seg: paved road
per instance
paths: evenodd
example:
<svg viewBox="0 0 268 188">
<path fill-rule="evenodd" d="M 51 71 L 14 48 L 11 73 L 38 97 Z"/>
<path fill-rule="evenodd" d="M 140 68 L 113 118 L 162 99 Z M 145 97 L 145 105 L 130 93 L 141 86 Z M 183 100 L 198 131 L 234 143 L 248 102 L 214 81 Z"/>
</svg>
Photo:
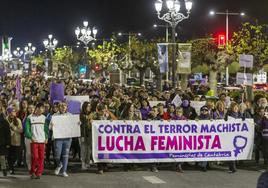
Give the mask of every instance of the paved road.
<svg viewBox="0 0 268 188">
<path fill-rule="evenodd" d="M 228 174 L 225 167 L 218 167 L 206 172 L 201 172 L 192 168 L 186 169 L 184 173 L 178 173 L 164 167 L 157 173 L 150 172 L 149 170 L 143 169 L 137 169 L 136 171 L 122 172 L 122 168 L 114 167 L 103 175 L 96 174 L 94 169 L 83 173 L 76 168 L 71 168 L 69 173 L 70 177 L 66 178 L 53 176 L 53 170 L 46 170 L 45 173 L 40 180 L 31 180 L 25 171 L 19 171 L 16 175 L 5 178 L 0 178 L 0 188 L 82 188 L 86 187 L 95 188 L 144 188 L 196 188 L 194 187 L 203 188 L 252 188 L 256 187 L 257 180 L 261 173 L 253 169 L 247 170 L 240 169 L 236 174 Z"/>
</svg>

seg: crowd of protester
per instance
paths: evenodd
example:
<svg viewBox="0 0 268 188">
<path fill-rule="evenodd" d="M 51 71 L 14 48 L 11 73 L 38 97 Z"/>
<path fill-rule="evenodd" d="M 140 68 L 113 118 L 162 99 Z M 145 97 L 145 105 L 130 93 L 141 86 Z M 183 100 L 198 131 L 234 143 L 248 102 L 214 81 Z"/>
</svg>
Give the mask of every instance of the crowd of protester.
<svg viewBox="0 0 268 188">
<path fill-rule="evenodd" d="M 255 140 L 254 151 L 256 164 L 259 164 L 261 156 L 263 156 L 265 167 L 268 170 L 268 118 L 267 120 L 268 106 L 267 99 L 260 96 L 253 101 L 241 100 L 241 98 L 230 99 L 227 92 L 221 91 L 218 98 L 206 98 L 205 96 L 208 90 L 204 85 L 196 88 L 190 88 L 184 91 L 179 88 L 174 89 L 165 85 L 163 91 L 158 91 L 141 87 L 129 87 L 104 83 L 99 80 L 85 83 L 74 78 L 60 79 L 46 79 L 42 76 L 23 76 L 19 78 L 15 77 L 5 77 L 1 79 L 0 112 L 0 163 L 4 176 L 16 173 L 16 167 L 27 167 L 33 179 L 38 179 L 42 175 L 44 168 L 44 164 L 49 165 L 54 165 L 56 175 L 60 174 L 65 177 L 68 177 L 68 163 L 70 152 L 74 157 L 78 156 L 81 161 L 81 167 L 83 171 L 95 164 L 92 157 L 92 120 L 198 120 L 225 119 L 229 117 L 238 118 L 250 118 L 254 119 L 255 125 Z M 66 101 L 51 103 L 50 96 L 50 86 L 51 82 L 64 83 L 65 87 L 65 95 L 85 95 L 89 96 L 90 102 L 85 102 L 82 106 L 80 115 L 81 127 L 81 138 L 76 138 L 54 139 L 52 130 L 53 124 L 50 118 L 54 115 L 64 115 L 68 114 Z M 206 105 L 202 106 L 200 110 L 200 115 L 191 105 L 191 101 L 206 101 Z M 201 162 L 195 164 L 203 171 L 209 170 L 209 162 Z M 228 161 L 229 171 L 233 173 L 237 171 L 236 161 Z M 107 168 L 107 164 L 103 163 L 97 163 L 98 173 L 103 174 Z M 171 102 L 177 94 L 182 100 L 181 106 L 176 106 Z M 21 86 L 21 90 L 19 98 L 16 89 L 16 83 L 20 78 Z M 177 172 L 183 172 L 183 163 L 175 163 Z M 154 163 L 149 165 L 153 172 L 157 172 L 159 164 Z M 149 101 L 165 101 L 165 104 L 161 103 L 151 107 Z M 125 164 L 123 169 L 130 170 L 133 166 L 133 164 Z"/>
</svg>

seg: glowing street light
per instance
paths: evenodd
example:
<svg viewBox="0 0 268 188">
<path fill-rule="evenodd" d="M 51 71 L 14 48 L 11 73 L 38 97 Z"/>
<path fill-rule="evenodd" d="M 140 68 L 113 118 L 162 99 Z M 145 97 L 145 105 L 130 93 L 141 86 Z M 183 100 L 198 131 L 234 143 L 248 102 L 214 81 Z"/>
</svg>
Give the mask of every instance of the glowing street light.
<svg viewBox="0 0 268 188">
<path fill-rule="evenodd" d="M 156 0 L 155 3 L 155 8 L 157 12 L 158 18 L 159 19 L 164 21 L 168 23 L 172 28 L 172 43 L 175 44 L 175 40 L 176 34 L 175 30 L 178 24 L 184 20 L 189 18 L 190 13 L 193 4 L 191 0 L 185 0 L 185 6 L 187 13 L 186 15 L 180 12 L 181 8 L 181 3 L 177 0 L 165 0 L 167 9 L 166 13 L 163 14 L 163 16 L 161 16 L 161 12 L 163 7 L 163 1 L 161 0 Z M 177 67 L 176 56 L 176 46 L 174 45 L 172 45 L 172 84 L 175 89 L 176 83 L 176 71 Z"/>
</svg>

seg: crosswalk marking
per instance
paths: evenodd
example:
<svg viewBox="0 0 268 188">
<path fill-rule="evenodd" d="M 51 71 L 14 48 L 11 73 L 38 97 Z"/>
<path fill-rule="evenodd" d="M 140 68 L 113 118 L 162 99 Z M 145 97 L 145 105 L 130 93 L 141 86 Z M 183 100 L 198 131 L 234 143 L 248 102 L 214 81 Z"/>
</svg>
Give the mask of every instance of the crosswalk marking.
<svg viewBox="0 0 268 188">
<path fill-rule="evenodd" d="M 144 179 L 153 184 L 162 184 L 166 183 L 166 182 L 155 176 L 143 176 Z"/>
<path fill-rule="evenodd" d="M 4 179 L 0 178 L 0 182 L 6 182 L 11 183 L 11 180 L 9 179 Z"/>
</svg>

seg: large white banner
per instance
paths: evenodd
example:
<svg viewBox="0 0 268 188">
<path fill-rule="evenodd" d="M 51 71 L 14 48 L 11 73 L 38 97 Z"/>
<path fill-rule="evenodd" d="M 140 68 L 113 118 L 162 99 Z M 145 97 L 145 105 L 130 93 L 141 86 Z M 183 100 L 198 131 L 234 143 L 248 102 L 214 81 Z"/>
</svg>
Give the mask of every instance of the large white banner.
<svg viewBox="0 0 268 188">
<path fill-rule="evenodd" d="M 206 101 L 190 101 L 190 106 L 194 108 L 198 116 L 199 114 L 200 116 L 200 112 L 201 106 L 202 108 L 205 104 L 206 106 Z"/>
<path fill-rule="evenodd" d="M 176 162 L 197 161 L 221 161 L 244 160 L 251 159 L 253 147 L 254 135 L 254 125 L 253 120 L 248 119 L 244 121 L 237 119 L 227 121 L 221 120 L 209 121 L 211 120 L 197 121 L 93 121 L 93 158 L 95 162 L 122 163 Z"/>
<path fill-rule="evenodd" d="M 55 139 L 66 138 L 80 137 L 81 135 L 80 126 L 80 122 L 79 115 L 53 115 L 51 121 L 51 122 L 53 129 L 53 135 Z"/>
</svg>

